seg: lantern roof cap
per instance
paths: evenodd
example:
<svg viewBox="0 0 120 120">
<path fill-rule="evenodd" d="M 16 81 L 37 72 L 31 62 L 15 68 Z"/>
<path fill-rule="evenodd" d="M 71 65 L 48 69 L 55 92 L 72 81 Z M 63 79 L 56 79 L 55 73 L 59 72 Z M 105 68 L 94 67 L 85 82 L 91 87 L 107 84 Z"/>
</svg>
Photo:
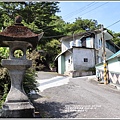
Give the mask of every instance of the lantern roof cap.
<svg viewBox="0 0 120 120">
<path fill-rule="evenodd" d="M 31 43 L 33 47 L 37 47 L 36 46 L 43 35 L 43 32 L 42 32 L 39 34 L 33 33 L 30 29 L 26 27 L 21 23 L 22 21 L 22 17 L 20 16 L 16 16 L 15 19 L 15 24 L 6 28 L 1 32 L 0 33 L 0 46 L 8 46 L 3 42 L 6 41 L 23 41 Z"/>
</svg>

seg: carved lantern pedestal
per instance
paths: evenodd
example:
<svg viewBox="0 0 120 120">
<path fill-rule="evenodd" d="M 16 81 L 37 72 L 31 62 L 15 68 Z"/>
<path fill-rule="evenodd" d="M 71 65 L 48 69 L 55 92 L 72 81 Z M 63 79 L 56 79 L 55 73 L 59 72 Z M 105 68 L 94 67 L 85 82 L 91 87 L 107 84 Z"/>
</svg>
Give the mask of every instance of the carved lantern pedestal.
<svg viewBox="0 0 120 120">
<path fill-rule="evenodd" d="M 8 41 L 6 42 L 10 48 L 10 57 L 7 61 L 6 59 L 2 60 L 2 66 L 6 67 L 9 71 L 10 76 L 11 80 L 11 86 L 10 90 L 8 94 L 5 102 L 2 109 L 3 109 L 3 117 L 26 117 L 24 118 L 34 117 L 34 108 L 32 104 L 30 102 L 25 92 L 24 91 L 22 83 L 23 81 L 24 76 L 26 69 L 27 69 L 32 66 L 32 61 L 26 59 L 26 51 L 29 44 L 29 43 L 21 41 L 17 41 L 11 42 L 13 41 Z M 23 54 L 20 58 L 16 58 L 14 55 L 16 50 L 22 50 L 20 51 L 24 53 Z"/>
<path fill-rule="evenodd" d="M 34 49 L 37 45 L 39 40 L 40 40 L 43 35 L 43 33 L 37 34 L 33 33 L 30 29 L 21 24 L 22 18 L 21 16 L 17 16 L 15 19 L 15 24 L 12 26 L 10 26 L 3 30 L 0 34 L 0 46 L 3 47 L 8 47 L 10 48 L 9 59 L 6 59 L 2 60 L 2 66 L 7 68 L 9 71 L 10 76 L 11 80 L 11 87 L 6 99 L 6 100 L 2 108 L 2 117 L 13 118 L 27 118 L 34 117 L 34 108 L 32 104 L 30 102 L 23 88 L 23 84 L 22 84 L 25 72 L 28 68 L 32 66 L 32 61 L 26 59 L 26 52 L 29 46 L 30 47 Z M 22 56 L 19 58 L 18 59 L 15 55 L 15 53 L 18 49 L 19 50 L 22 52 Z"/>
</svg>

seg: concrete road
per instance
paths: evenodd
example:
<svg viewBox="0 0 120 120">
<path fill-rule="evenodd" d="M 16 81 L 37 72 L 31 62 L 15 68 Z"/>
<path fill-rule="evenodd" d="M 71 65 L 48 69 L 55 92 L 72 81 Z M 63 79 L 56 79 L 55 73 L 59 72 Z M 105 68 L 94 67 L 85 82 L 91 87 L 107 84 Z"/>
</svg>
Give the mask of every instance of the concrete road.
<svg viewBox="0 0 120 120">
<path fill-rule="evenodd" d="M 41 71 L 37 72 L 37 78 L 35 79 L 42 80 L 48 79 L 58 76 L 65 76 L 60 74 L 59 74 L 56 72 L 48 72 Z"/>
<path fill-rule="evenodd" d="M 66 84 L 68 84 L 69 80 L 70 77 L 65 76 L 58 74 L 55 72 L 39 72 L 38 74 L 38 78 L 37 76 L 36 81 L 39 83 L 37 85 L 39 90 L 42 92 L 43 92 L 43 90 L 53 87 L 60 86 Z M 45 76 L 44 78 L 42 77 Z"/>
<path fill-rule="evenodd" d="M 80 77 L 76 78 L 69 78 L 69 82 L 68 83 L 57 86 L 50 87 L 43 90 L 39 92 L 39 97 L 36 99 L 34 99 L 34 105 L 36 108 L 36 117 L 51 118 L 120 118 L 120 112 L 119 114 L 120 108 L 120 91 L 110 85 L 99 84 L 97 81 L 92 79 L 93 78 L 85 77 Z M 47 84 L 49 83 L 52 84 L 49 81 Z M 64 81 L 65 79 L 66 78 L 62 79 Z M 66 79 L 68 79 L 67 76 Z M 56 85 L 56 80 L 55 83 Z"/>
</svg>

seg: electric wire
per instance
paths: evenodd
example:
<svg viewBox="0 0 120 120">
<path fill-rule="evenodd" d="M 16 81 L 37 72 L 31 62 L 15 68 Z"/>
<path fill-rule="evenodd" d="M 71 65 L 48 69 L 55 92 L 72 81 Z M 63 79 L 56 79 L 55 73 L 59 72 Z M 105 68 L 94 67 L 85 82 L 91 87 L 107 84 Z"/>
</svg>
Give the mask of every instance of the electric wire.
<svg viewBox="0 0 120 120">
<path fill-rule="evenodd" d="M 81 15 L 81 16 L 90 12 L 97 9 L 98 8 L 99 8 L 108 3 L 110 2 L 106 2 L 102 4 L 103 5 L 98 6 L 95 8 L 91 10 L 90 10 L 87 12 Z M 46 29 L 45 28 L 44 32 L 50 29 L 50 28 Z M 72 20 L 71 18 L 70 20 Z"/>
<path fill-rule="evenodd" d="M 89 6 L 89 8 L 95 5 L 96 4 L 98 3 L 95 3 L 95 1 L 91 3 L 87 5 L 86 5 L 81 8 L 70 13 L 62 17 L 67 18 L 76 14 L 82 12 L 87 9 L 88 9 Z"/>
<path fill-rule="evenodd" d="M 97 9 L 97 8 L 101 7 L 106 4 L 109 2 L 107 2 L 103 4 L 91 10 L 90 10 L 87 12 L 83 14 L 82 15 L 86 14 L 92 11 Z M 43 38 L 48 38 L 57 37 L 64 36 L 62 35 L 59 35 L 55 36 L 51 36 L 45 37 Z M 50 29 L 51 28 L 49 28 L 44 31 L 44 32 Z"/>
<path fill-rule="evenodd" d="M 77 11 L 80 13 L 80 11 L 83 12 L 84 10 L 89 9 L 84 7 L 89 7 L 89 8 L 98 3 L 95 3 L 95 1 L 94 2 L 90 3 L 87 5 L 77 10 L 74 11 L 63 16 L 64 17 L 66 18 L 67 17 L 73 16 L 73 13 Z M 47 28 L 51 26 L 47 26 L 40 29 L 44 29 L 44 30 L 47 30 L 45 28 L 50 29 L 50 28 Z M 79 10 L 81 10 L 79 11 Z M 69 15 L 71 15 L 69 16 Z"/>
<path fill-rule="evenodd" d="M 106 27 L 107 28 L 108 28 L 120 22 L 120 20 L 117 21 Z"/>
<path fill-rule="evenodd" d="M 80 15 L 81 16 L 85 15 L 86 14 L 99 8 L 105 5 L 106 4 L 110 2 L 106 2 L 104 3 L 103 4 L 96 7 Z M 68 20 L 73 20 L 74 18 L 70 19 Z M 79 13 L 78 12 L 78 14 L 79 14 Z"/>
<path fill-rule="evenodd" d="M 113 23 L 106 27 L 107 28 L 108 28 L 120 22 L 120 20 L 117 20 L 117 21 Z M 65 35 L 56 35 L 58 36 L 53 36 L 43 37 L 46 38 L 59 37 L 61 36 L 62 37 Z M 107 2 L 103 4 L 97 7 L 97 8 L 102 6 L 108 3 L 109 2 Z M 87 13 L 92 11 L 96 9 L 95 8 L 93 9 L 92 10 L 87 12 Z M 85 14 L 86 14 L 86 13 L 85 12 Z"/>
</svg>

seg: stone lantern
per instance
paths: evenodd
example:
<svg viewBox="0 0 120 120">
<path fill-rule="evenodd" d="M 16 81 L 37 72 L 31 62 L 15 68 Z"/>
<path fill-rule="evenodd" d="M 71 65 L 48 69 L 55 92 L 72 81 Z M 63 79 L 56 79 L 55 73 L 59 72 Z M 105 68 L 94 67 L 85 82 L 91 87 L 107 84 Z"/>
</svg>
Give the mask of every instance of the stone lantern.
<svg viewBox="0 0 120 120">
<path fill-rule="evenodd" d="M 32 66 L 32 61 L 26 59 L 26 52 L 29 47 L 35 48 L 37 46 L 38 42 L 41 38 L 43 35 L 43 33 L 37 34 L 34 33 L 29 29 L 21 24 L 22 18 L 21 16 L 17 16 L 15 19 L 15 24 L 12 26 L 7 27 L 5 30 L 0 33 L 0 46 L 3 47 L 8 47 L 10 48 L 9 59 L 3 59 L 1 65 L 2 63 L 2 66 L 7 68 L 9 72 L 11 80 L 11 87 L 4 104 L 2 107 L 2 117 L 15 118 L 27 118 L 34 117 L 34 108 L 32 104 L 30 102 L 25 92 L 22 84 L 24 76 L 26 69 L 27 69 Z M 19 50 L 23 53 L 21 57 L 19 58 L 18 59 L 15 55 L 15 51 L 16 51 Z"/>
</svg>

